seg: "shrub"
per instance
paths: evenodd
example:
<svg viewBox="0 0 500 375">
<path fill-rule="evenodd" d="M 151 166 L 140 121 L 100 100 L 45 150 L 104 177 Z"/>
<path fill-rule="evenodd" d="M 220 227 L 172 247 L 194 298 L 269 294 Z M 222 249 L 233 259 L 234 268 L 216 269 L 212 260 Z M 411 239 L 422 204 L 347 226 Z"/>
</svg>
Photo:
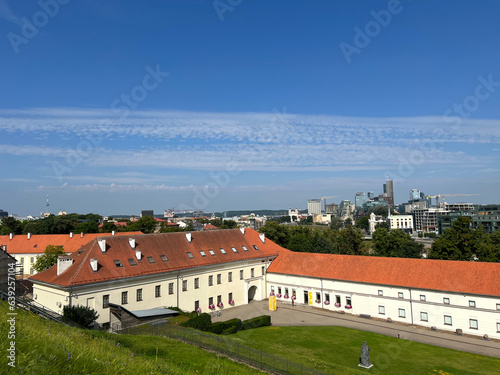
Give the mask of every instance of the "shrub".
<svg viewBox="0 0 500 375">
<path fill-rule="evenodd" d="M 239 330 L 241 330 L 242 324 L 241 320 L 236 318 L 227 321 L 214 323 L 211 328 L 210 332 L 218 334 L 224 334 L 235 333 Z"/>
<path fill-rule="evenodd" d="M 266 326 L 270 326 L 271 324 L 271 317 L 268 315 L 265 315 L 261 316 L 246 320 L 242 322 L 242 330 L 244 330 L 256 328 Z"/>
<path fill-rule="evenodd" d="M 234 334 L 238 331 L 236 326 L 232 326 L 228 328 L 221 332 L 223 333 L 220 334 L 225 335 Z"/>
<path fill-rule="evenodd" d="M 63 307 L 63 317 L 72 321 L 85 328 L 90 328 L 99 316 L 97 312 L 93 309 L 89 307 L 79 306 L 71 306 L 67 305 Z"/>
<path fill-rule="evenodd" d="M 206 313 L 202 313 L 202 314 L 192 318 L 187 321 L 180 324 L 181 326 L 194 328 L 203 331 L 210 331 L 212 324 L 210 315 Z"/>
</svg>

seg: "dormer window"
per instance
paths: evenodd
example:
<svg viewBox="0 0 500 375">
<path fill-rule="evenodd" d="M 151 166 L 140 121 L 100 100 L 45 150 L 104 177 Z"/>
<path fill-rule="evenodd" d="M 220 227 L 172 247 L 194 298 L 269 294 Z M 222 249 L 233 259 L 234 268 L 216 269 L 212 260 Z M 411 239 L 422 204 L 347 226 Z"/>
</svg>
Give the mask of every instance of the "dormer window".
<svg viewBox="0 0 500 375">
<path fill-rule="evenodd" d="M 123 267 L 123 265 L 120 260 L 114 260 L 115 266 L 118 267 Z"/>
</svg>

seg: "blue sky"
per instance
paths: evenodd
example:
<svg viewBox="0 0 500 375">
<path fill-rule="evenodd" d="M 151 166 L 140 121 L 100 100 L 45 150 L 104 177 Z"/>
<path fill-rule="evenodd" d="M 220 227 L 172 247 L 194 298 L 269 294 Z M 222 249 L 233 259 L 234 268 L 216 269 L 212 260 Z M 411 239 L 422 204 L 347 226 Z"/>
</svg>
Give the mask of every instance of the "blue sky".
<svg viewBox="0 0 500 375">
<path fill-rule="evenodd" d="M 305 207 L 307 199 L 333 195 L 353 201 L 356 191 L 380 192 L 387 175 L 395 181 L 396 203 L 406 202 L 410 188 L 418 188 L 429 194 L 475 193 L 481 195 L 448 200 L 498 204 L 500 140 L 500 25 L 497 20 L 500 4 L 495 1 L 483 1 L 480 6 L 471 1 L 253 1 L 243 0 L 109 1 L 105 2 L 68 0 L 0 1 L 0 208 L 19 215 L 38 214 L 45 209 L 45 196 L 49 193 L 52 212 L 138 213 L 142 209 L 154 209 L 157 214 L 167 208 L 215 210 Z"/>
</svg>

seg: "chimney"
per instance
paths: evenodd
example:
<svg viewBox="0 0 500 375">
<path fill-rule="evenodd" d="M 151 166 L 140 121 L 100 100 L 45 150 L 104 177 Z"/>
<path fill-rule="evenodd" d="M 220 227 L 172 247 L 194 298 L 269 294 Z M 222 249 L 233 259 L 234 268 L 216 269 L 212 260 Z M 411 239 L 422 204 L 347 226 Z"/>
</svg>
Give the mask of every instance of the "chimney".
<svg viewBox="0 0 500 375">
<path fill-rule="evenodd" d="M 84 232 L 81 232 L 81 238 L 85 237 L 84 236 Z"/>
<path fill-rule="evenodd" d="M 189 244 L 190 243 L 192 242 L 192 234 L 190 233 L 186 233 L 186 238 Z"/>
<path fill-rule="evenodd" d="M 69 236 L 70 234 L 70 238 L 73 238 L 74 233 L 72 232 L 70 232 Z"/>
<path fill-rule="evenodd" d="M 98 244 L 102 253 L 105 253 L 106 251 L 106 239 L 98 239 Z"/>
<path fill-rule="evenodd" d="M 10 233 L 9 238 L 11 241 L 13 238 L 14 234 L 12 233 Z"/>
<path fill-rule="evenodd" d="M 113 230 L 111 233 L 112 237 L 113 236 L 115 235 L 115 231 Z"/>
<path fill-rule="evenodd" d="M 263 233 L 261 233 L 260 232 L 259 237 L 263 244 L 264 242 L 265 244 L 265 234 Z"/>
<path fill-rule="evenodd" d="M 240 230 L 240 232 L 243 234 L 241 235 L 245 235 L 245 228 L 241 227 Z"/>
<path fill-rule="evenodd" d="M 57 259 L 57 276 L 58 276 L 64 272 L 72 265 L 73 261 L 72 257 L 68 256 L 59 256 Z"/>
<path fill-rule="evenodd" d="M 141 250 L 137 249 L 136 252 L 136 258 L 139 260 L 141 260 L 141 255 L 142 257 L 141 252 Z"/>
<path fill-rule="evenodd" d="M 27 233 L 27 239 L 29 240 L 31 237 L 31 233 Z"/>
<path fill-rule="evenodd" d="M 90 265 L 92 269 L 93 272 L 96 272 L 98 268 L 98 262 L 97 258 L 91 258 L 90 261 Z"/>
<path fill-rule="evenodd" d="M 129 238 L 129 243 L 131 248 L 134 249 L 135 249 L 136 245 L 135 238 Z"/>
</svg>

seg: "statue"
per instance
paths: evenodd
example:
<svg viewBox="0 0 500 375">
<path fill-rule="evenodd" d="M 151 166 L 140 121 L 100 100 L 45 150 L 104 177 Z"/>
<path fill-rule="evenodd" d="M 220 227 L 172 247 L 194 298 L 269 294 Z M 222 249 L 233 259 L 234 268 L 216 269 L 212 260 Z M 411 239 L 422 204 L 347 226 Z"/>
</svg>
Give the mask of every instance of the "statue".
<svg viewBox="0 0 500 375">
<path fill-rule="evenodd" d="M 361 352 L 360 363 L 358 366 L 366 368 L 370 368 L 374 365 L 370 363 L 369 358 L 369 353 L 370 349 L 367 344 L 366 341 L 364 341 L 361 347 Z"/>
</svg>

